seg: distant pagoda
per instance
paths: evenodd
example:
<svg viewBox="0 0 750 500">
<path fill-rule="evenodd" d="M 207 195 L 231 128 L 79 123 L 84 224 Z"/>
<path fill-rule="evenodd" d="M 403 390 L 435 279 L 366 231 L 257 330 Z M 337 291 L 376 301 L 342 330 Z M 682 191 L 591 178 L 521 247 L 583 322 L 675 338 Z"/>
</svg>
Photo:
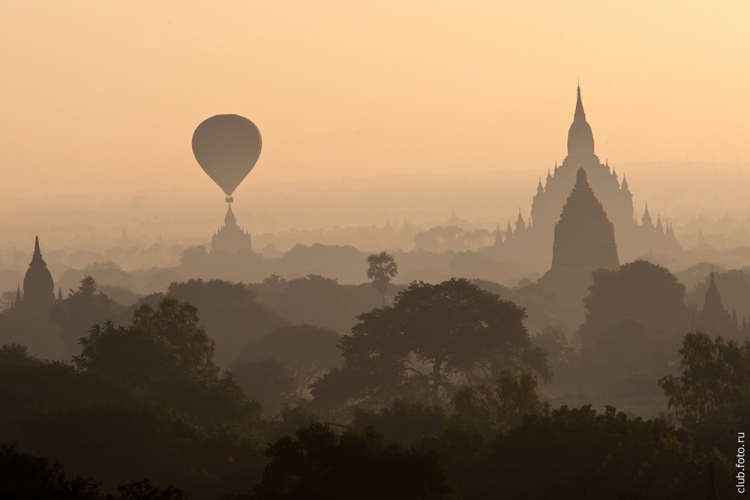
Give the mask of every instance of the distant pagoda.
<svg viewBox="0 0 750 500">
<path fill-rule="evenodd" d="M 15 305 L 16 309 L 28 312 L 44 314 L 48 312 L 55 301 L 54 288 L 54 281 L 45 261 L 43 260 L 40 248 L 38 235 L 35 240 L 35 245 L 34 252 L 23 282 L 23 298 L 18 290 Z"/>
<path fill-rule="evenodd" d="M 710 275 L 710 283 L 705 298 L 702 310 L 698 314 L 694 326 L 695 329 L 714 335 L 719 335 L 731 338 L 735 338 L 740 329 L 736 314 L 730 315 L 723 304 L 719 291 L 715 283 L 713 271 Z"/>
<path fill-rule="evenodd" d="M 513 229 L 509 221 L 502 240 L 496 239 L 495 250 L 503 260 L 526 262 L 538 268 L 549 266 L 550 261 L 549 248 L 553 245 L 554 227 L 577 179 L 577 172 L 583 167 L 587 176 L 587 181 L 614 227 L 614 232 L 619 244 L 621 254 L 627 262 L 648 253 L 671 253 L 679 251 L 680 247 L 668 222 L 662 224 L 660 216 L 654 226 L 647 206 L 640 225 L 635 219 L 632 196 L 625 176 L 620 184 L 614 167 L 610 168 L 608 162 L 602 163 L 595 153 L 592 129 L 587 121 L 582 102 L 580 86 L 578 87 L 574 119 L 569 129 L 567 145 L 568 154 L 560 166 L 555 163 L 554 170 L 548 170 L 544 185 L 540 177 L 532 203 L 530 220 L 524 220 L 520 211 Z"/>
<path fill-rule="evenodd" d="M 252 242 L 251 235 L 238 225 L 230 203 L 225 218 L 225 224 L 212 236 L 211 253 L 219 252 L 220 253 L 236 253 L 242 250 L 247 250 L 252 251 Z"/>
</svg>

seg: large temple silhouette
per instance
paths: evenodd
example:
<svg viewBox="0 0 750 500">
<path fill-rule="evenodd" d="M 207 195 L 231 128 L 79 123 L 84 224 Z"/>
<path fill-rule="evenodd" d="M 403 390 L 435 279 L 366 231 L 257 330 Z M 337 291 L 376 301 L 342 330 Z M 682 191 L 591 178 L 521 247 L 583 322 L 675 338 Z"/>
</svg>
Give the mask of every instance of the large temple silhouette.
<svg viewBox="0 0 750 500">
<path fill-rule="evenodd" d="M 613 227 L 621 258 L 626 262 L 650 253 L 672 253 L 681 249 L 675 237 L 670 224 L 662 222 L 659 215 L 655 224 L 646 206 L 640 225 L 635 217 L 632 196 L 625 175 L 621 183 L 614 167 L 610 168 L 608 162 L 602 163 L 595 153 L 593 133 L 586 119 L 579 85 L 573 123 L 569 129 L 567 145 L 568 154 L 560 166 L 556 164 L 553 170 L 548 172 L 544 184 L 540 178 L 532 204 L 531 217 L 525 221 L 520 210 L 514 229 L 509 221 L 504 236 L 498 228 L 494 247 L 496 254 L 504 260 L 526 263 L 530 268 L 545 269 L 551 264 L 549 251 L 553 243 L 555 224 L 559 218 L 563 207 L 576 181 L 577 172 L 582 168 L 586 171 L 587 180 Z"/>
<path fill-rule="evenodd" d="M 583 318 L 582 299 L 586 294 L 591 281 L 592 272 L 598 269 L 616 270 L 620 265 L 615 237 L 615 228 L 588 182 L 586 170 L 579 168 L 576 174 L 576 182 L 561 212 L 559 220 L 554 226 L 554 237 L 552 265 L 545 275 L 538 280 L 538 284 L 544 289 L 555 294 L 558 298 L 560 309 L 560 319 L 569 327 L 575 327 Z"/>
</svg>

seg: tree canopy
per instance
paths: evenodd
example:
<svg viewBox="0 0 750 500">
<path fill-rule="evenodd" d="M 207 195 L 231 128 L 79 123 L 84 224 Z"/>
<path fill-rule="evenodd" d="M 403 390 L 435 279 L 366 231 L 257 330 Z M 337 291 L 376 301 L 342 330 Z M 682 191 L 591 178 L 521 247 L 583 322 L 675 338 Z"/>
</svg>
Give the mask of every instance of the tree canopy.
<svg viewBox="0 0 750 500">
<path fill-rule="evenodd" d="M 360 432 L 348 431 L 339 436 L 328 427 L 320 423 L 297 429 L 294 436 L 283 437 L 268 448 L 267 456 L 271 459 L 263 474 L 263 480 L 256 488 L 252 498 L 258 500 L 349 500 L 355 498 L 365 500 L 398 499 L 409 500 L 451 500 L 455 498 L 448 481 L 447 475 L 437 453 L 414 448 L 406 449 L 397 444 L 386 443 L 381 435 L 371 427 Z"/>
<path fill-rule="evenodd" d="M 682 372 L 680 376 L 667 376 L 661 379 L 659 383 L 669 398 L 669 405 L 686 424 L 719 418 L 723 420 L 735 420 L 750 415 L 750 341 L 741 346 L 731 340 L 727 341 L 721 337 L 713 339 L 705 332 L 687 333 L 680 351 L 681 359 L 680 366 Z"/>
<path fill-rule="evenodd" d="M 168 296 L 194 305 L 201 311 L 200 322 L 216 343 L 216 363 L 223 367 L 227 367 L 235 361 L 237 353 L 249 343 L 259 340 L 277 328 L 288 325 L 289 321 L 256 300 L 256 292 L 251 290 L 244 283 L 232 283 L 220 280 L 205 281 L 198 279 L 185 282 L 175 282 L 170 285 L 167 292 Z"/>
<path fill-rule="evenodd" d="M 235 421 L 242 421 L 259 413 L 258 405 L 245 400 L 241 389 L 230 373 L 221 377 L 219 368 L 213 361 L 215 343 L 198 324 L 197 309 L 192 305 L 168 297 L 161 300 L 156 310 L 144 303 L 134 312 L 131 325 L 116 327 L 112 321 L 105 322 L 104 326 L 94 325 L 87 336 L 80 341 L 83 347 L 82 353 L 74 358 L 74 363 L 79 370 L 92 373 L 142 391 L 159 400 L 164 400 L 202 420 L 211 421 L 229 418 Z"/>
<path fill-rule="evenodd" d="M 642 324 L 649 329 L 682 336 L 689 329 L 689 317 L 685 299 L 685 288 L 666 268 L 641 260 L 620 266 L 617 270 L 595 270 L 592 276 L 593 282 L 589 288 L 589 295 L 583 299 L 586 310 L 586 321 L 581 327 L 581 335 L 584 349 L 593 349 L 601 337 L 614 324 L 622 320 L 633 320 Z"/>
<path fill-rule="evenodd" d="M 383 306 L 385 306 L 385 298 L 388 286 L 392 278 L 398 274 L 398 267 L 392 255 L 384 251 L 378 254 L 372 254 L 368 255 L 367 260 L 369 266 L 367 272 L 367 277 L 372 280 L 374 285 L 383 298 Z"/>
<path fill-rule="evenodd" d="M 343 364 L 343 358 L 337 344 L 341 337 L 338 333 L 332 330 L 311 325 L 294 325 L 276 329 L 258 342 L 246 346 L 238 356 L 235 368 L 247 362 L 256 362 L 266 359 L 276 359 L 283 363 L 287 372 L 294 380 L 296 397 L 304 397 L 308 395 L 308 389 L 311 383 L 324 374 L 334 368 L 339 367 Z"/>
<path fill-rule="evenodd" d="M 390 404 L 396 397 L 408 397 L 434 404 L 445 404 L 457 382 L 492 376 L 507 366 L 528 367 L 548 381 L 551 377 L 543 351 L 533 346 L 523 323 L 526 313 L 514 304 L 461 279 L 453 279 L 436 285 L 414 282 L 397 296 L 393 306 L 375 309 L 358 317 L 360 322 L 340 342 L 345 361 L 343 369 L 335 369 L 314 385 L 313 394 L 322 405 L 335 405 L 350 402 L 364 402 L 377 405 Z"/>
</svg>

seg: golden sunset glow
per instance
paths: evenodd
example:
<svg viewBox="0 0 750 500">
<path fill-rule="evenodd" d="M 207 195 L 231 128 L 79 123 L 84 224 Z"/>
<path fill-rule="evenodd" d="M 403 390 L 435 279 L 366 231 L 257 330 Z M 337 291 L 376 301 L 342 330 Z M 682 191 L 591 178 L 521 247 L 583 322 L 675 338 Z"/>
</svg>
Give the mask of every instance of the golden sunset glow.
<svg viewBox="0 0 750 500">
<path fill-rule="evenodd" d="M 190 136 L 199 122 L 217 113 L 238 113 L 256 122 L 263 136 L 263 153 L 247 184 L 423 172 L 435 173 L 528 169 L 537 175 L 564 157 L 566 132 L 572 118 L 576 83 L 580 82 L 599 157 L 622 163 L 659 160 L 750 163 L 750 5 L 746 2 L 648 1 L 414 2 L 105 2 L 90 0 L 71 3 L 3 2 L 0 8 L 3 76 L 0 163 L 5 174 L 0 193 L 5 197 L 56 194 L 205 187 L 211 183 L 192 158 Z"/>
</svg>

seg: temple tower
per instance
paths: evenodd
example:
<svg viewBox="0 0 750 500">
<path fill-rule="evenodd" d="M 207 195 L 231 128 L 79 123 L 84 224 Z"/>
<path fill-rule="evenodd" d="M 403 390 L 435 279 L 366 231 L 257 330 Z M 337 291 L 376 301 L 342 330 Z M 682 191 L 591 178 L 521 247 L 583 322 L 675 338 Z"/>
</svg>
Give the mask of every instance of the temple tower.
<svg viewBox="0 0 750 500">
<path fill-rule="evenodd" d="M 252 244 L 251 235 L 237 225 L 236 218 L 233 212 L 230 203 L 225 218 L 225 224 L 212 236 L 211 252 L 235 253 L 241 250 L 248 250 L 252 251 Z"/>
<path fill-rule="evenodd" d="M 553 258 L 551 269 L 537 281 L 543 288 L 557 295 L 560 302 L 561 318 L 569 329 L 574 329 L 583 321 L 584 315 L 582 300 L 586 293 L 591 282 L 591 273 L 597 269 L 618 269 L 619 263 L 614 225 L 610 222 L 602 205 L 598 200 L 587 180 L 587 172 L 580 167 L 576 175 L 576 182 L 569 196 L 554 230 Z"/>
<path fill-rule="evenodd" d="M 55 300 L 53 279 L 41 254 L 38 236 L 36 236 L 35 245 L 33 256 L 23 282 L 23 296 L 20 306 L 23 310 L 36 312 L 45 313 L 50 309 Z"/>
<path fill-rule="evenodd" d="M 698 315 L 695 327 L 697 329 L 713 335 L 720 335 L 732 338 L 737 332 L 738 326 L 724 306 L 719 292 L 714 279 L 714 273 L 711 273 L 709 287 L 705 296 L 704 306 Z"/>
<path fill-rule="evenodd" d="M 587 181 L 587 175 L 583 168 L 579 168 L 576 183 L 562 211 L 559 222 L 555 225 L 554 232 L 553 257 L 551 270 L 566 270 L 579 269 L 589 273 L 598 268 L 615 269 L 619 267 L 619 262 L 615 238 L 614 227 Z"/>
<path fill-rule="evenodd" d="M 634 218 L 633 196 L 624 175 L 621 184 L 615 170 L 606 160 L 603 164 L 595 153 L 595 144 L 592 129 L 587 120 L 579 85 L 577 92 L 573 121 L 568 130 L 567 145 L 567 155 L 560 166 L 555 163 L 554 170 L 548 172 L 544 183 L 540 178 L 532 203 L 530 218 L 525 231 L 513 233 L 513 239 L 506 238 L 503 246 L 496 251 L 499 259 L 520 264 L 530 270 L 550 269 L 550 251 L 555 237 L 555 226 L 571 191 L 577 182 L 577 171 L 585 169 L 588 184 L 593 191 L 612 225 L 617 236 L 619 257 L 627 262 L 652 252 L 669 254 L 680 249 L 673 232 L 668 230 L 658 233 L 647 215 L 642 227 Z"/>
</svg>

